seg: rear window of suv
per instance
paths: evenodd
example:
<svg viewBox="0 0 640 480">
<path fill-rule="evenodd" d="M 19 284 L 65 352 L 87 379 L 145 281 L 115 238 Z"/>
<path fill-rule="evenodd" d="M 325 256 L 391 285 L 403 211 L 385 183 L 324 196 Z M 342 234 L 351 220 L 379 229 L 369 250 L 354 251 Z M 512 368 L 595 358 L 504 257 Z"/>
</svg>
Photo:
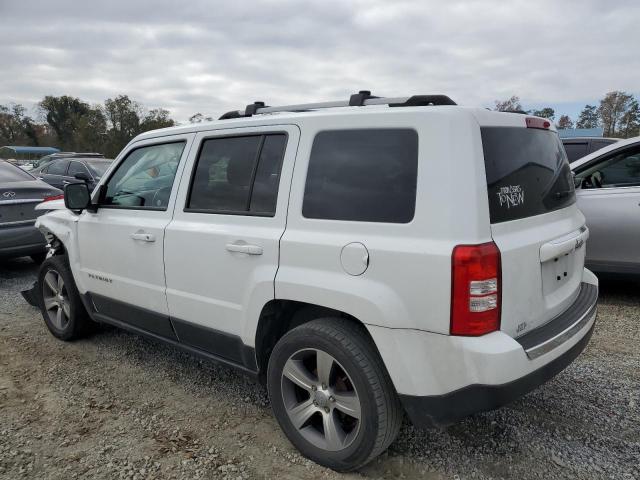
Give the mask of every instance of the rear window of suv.
<svg viewBox="0 0 640 480">
<path fill-rule="evenodd" d="M 575 193 L 573 179 L 564 148 L 556 132 L 541 129 L 514 127 L 481 127 L 491 223 L 498 223 L 542 214 L 563 208 L 575 203 Z"/>
<path fill-rule="evenodd" d="M 357 129 L 348 130 L 323 131 L 316 135 L 311 152 L 303 202 L 303 214 L 305 218 L 395 223 L 408 223 L 413 219 L 415 210 L 418 154 L 418 133 L 411 129 Z"/>
</svg>

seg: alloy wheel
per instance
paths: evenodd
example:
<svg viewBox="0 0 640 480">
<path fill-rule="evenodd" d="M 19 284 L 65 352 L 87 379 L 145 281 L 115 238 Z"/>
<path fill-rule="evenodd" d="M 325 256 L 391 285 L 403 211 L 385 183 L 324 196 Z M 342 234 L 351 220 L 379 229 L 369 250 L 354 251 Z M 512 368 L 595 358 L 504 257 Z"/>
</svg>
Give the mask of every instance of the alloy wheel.
<svg viewBox="0 0 640 480">
<path fill-rule="evenodd" d="M 52 325 L 59 330 L 64 330 L 70 321 L 70 304 L 65 284 L 61 275 L 56 270 L 50 270 L 44 275 L 43 296 L 44 308 Z"/>
<path fill-rule="evenodd" d="M 304 349 L 293 354 L 286 362 L 282 371 L 281 388 L 285 409 L 293 425 L 304 438 L 316 447 L 330 451 L 338 451 L 347 448 L 357 436 L 361 421 L 361 403 L 353 382 L 347 372 L 333 356 L 319 349 Z"/>
</svg>

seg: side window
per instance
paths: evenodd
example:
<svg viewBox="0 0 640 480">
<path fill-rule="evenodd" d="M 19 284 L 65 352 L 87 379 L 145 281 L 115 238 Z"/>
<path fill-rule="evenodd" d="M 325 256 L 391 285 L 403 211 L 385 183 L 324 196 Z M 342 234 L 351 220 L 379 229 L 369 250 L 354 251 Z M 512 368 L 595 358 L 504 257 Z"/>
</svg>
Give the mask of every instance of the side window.
<svg viewBox="0 0 640 480">
<path fill-rule="evenodd" d="M 316 135 L 310 156 L 302 210 L 304 216 L 308 218 L 392 223 L 408 223 L 413 219 L 415 210 L 418 158 L 418 136 L 416 131 L 409 129 L 364 129 L 355 130 L 324 131 Z"/>
<path fill-rule="evenodd" d="M 640 147 L 636 147 L 616 154 L 610 155 L 581 171 L 575 176 L 581 180 L 581 188 L 610 188 L 640 186 Z"/>
<path fill-rule="evenodd" d="M 82 173 L 86 175 L 91 178 L 91 176 L 88 171 L 84 164 L 75 161 L 71 161 L 69 165 L 67 176 L 73 177 L 77 174 Z"/>
<path fill-rule="evenodd" d="M 591 142 L 590 153 L 596 151 L 609 145 L 615 141 L 607 140 L 592 140 Z"/>
<path fill-rule="evenodd" d="M 178 165 L 186 142 L 180 142 L 152 145 L 138 148 L 130 152 L 126 158 L 120 164 L 107 182 L 107 192 L 100 204 L 101 206 L 122 207 L 145 209 L 166 210 Z"/>
<path fill-rule="evenodd" d="M 69 160 L 58 160 L 60 161 L 55 161 L 50 164 L 46 172 L 51 175 L 65 175 L 67 170 L 67 166 L 69 165 Z"/>
<path fill-rule="evenodd" d="M 586 155 L 587 155 L 587 143 L 586 142 L 582 143 L 565 143 L 564 146 L 569 162 L 572 162 Z"/>
<path fill-rule="evenodd" d="M 280 172 L 285 150 L 287 138 L 285 135 L 270 135 L 265 137 L 264 143 L 256 172 L 250 204 L 250 211 L 258 213 L 267 213 L 274 214 L 275 210 L 280 176 Z"/>
<path fill-rule="evenodd" d="M 197 161 L 187 202 L 186 210 L 208 213 L 237 214 L 274 215 L 275 211 L 281 166 L 287 139 L 285 134 L 270 134 L 235 137 L 225 137 L 208 139 L 203 142 Z"/>
</svg>

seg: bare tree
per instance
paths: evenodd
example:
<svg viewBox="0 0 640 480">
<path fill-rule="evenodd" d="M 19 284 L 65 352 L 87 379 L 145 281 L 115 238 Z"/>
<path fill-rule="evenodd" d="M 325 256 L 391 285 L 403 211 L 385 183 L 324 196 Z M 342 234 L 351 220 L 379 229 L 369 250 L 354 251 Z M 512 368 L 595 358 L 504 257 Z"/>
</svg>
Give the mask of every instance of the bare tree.
<svg viewBox="0 0 640 480">
<path fill-rule="evenodd" d="M 538 110 L 534 110 L 530 111 L 531 114 L 535 116 L 546 118 L 552 121 L 555 117 L 555 112 L 553 108 L 549 107 L 545 107 L 543 108 Z"/>
<path fill-rule="evenodd" d="M 569 116 L 567 115 L 561 115 L 557 124 L 557 128 L 560 129 L 569 129 L 573 128 L 573 122 Z"/>
<path fill-rule="evenodd" d="M 640 135 L 640 104 L 635 98 L 630 101 L 629 107 L 622 117 L 619 132 L 623 137 L 627 138 Z"/>
<path fill-rule="evenodd" d="M 523 109 L 519 97 L 514 95 L 510 98 L 506 100 L 502 101 L 497 100 L 494 102 L 495 106 L 494 110 L 498 111 L 507 112 L 522 111 Z"/>
<path fill-rule="evenodd" d="M 206 116 L 206 118 L 203 114 L 198 112 L 190 117 L 189 120 L 190 123 L 200 123 L 204 121 L 212 121 L 213 119 L 212 117 Z"/>
<path fill-rule="evenodd" d="M 623 118 L 630 107 L 631 103 L 634 99 L 632 95 L 621 91 L 613 91 L 606 94 L 604 98 L 600 102 L 598 109 L 598 113 L 604 129 L 604 136 L 616 136 L 621 134 L 618 130 Z"/>
</svg>

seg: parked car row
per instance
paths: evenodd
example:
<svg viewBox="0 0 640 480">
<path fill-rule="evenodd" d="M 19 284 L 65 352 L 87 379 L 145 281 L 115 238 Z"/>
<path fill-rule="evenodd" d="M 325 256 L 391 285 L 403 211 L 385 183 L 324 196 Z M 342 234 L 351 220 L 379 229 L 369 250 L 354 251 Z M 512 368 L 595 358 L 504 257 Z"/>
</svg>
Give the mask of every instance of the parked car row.
<svg viewBox="0 0 640 480">
<path fill-rule="evenodd" d="M 33 175 L 53 186 L 62 189 L 66 185 L 73 182 L 84 181 L 88 186 L 91 191 L 114 160 L 110 159 L 98 158 L 72 157 L 74 158 L 56 158 L 31 171 Z"/>
<path fill-rule="evenodd" d="M 20 167 L 28 171 L 40 168 L 53 160 L 59 159 L 80 158 L 104 158 L 104 155 L 99 153 L 93 153 L 63 152 L 59 152 L 51 154 L 42 157 L 28 164 L 20 165 Z"/>
</svg>

